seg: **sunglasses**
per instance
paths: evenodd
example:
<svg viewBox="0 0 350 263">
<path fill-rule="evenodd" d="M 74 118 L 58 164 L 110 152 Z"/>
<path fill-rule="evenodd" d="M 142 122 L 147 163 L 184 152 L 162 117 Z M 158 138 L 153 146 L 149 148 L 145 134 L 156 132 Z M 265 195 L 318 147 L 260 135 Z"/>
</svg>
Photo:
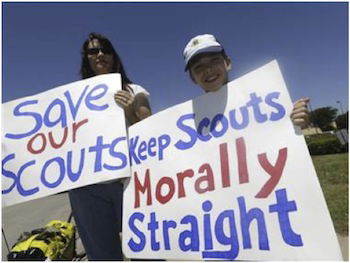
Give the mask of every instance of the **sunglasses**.
<svg viewBox="0 0 350 263">
<path fill-rule="evenodd" d="M 108 47 L 103 47 L 101 48 L 91 48 L 86 50 L 86 53 L 89 55 L 95 55 L 99 54 L 100 50 L 103 54 L 111 54 L 113 53 L 112 48 Z"/>
</svg>

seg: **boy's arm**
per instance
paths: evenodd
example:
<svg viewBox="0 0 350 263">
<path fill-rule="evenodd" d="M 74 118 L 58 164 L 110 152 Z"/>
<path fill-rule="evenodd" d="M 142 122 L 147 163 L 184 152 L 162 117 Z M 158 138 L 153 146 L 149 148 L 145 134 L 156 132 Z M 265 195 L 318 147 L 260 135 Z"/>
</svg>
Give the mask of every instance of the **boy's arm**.
<svg viewBox="0 0 350 263">
<path fill-rule="evenodd" d="M 293 105 L 293 109 L 291 114 L 290 117 L 294 125 L 296 125 L 303 129 L 304 128 L 306 128 L 309 124 L 309 113 L 307 105 L 310 100 L 309 98 L 305 98 L 305 97 L 296 101 Z"/>
</svg>

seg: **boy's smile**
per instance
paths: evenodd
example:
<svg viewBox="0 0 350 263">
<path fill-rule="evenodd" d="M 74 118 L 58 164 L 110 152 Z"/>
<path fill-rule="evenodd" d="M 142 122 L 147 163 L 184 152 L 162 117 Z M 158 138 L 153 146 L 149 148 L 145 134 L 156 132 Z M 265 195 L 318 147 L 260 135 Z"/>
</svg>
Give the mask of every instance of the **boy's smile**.
<svg viewBox="0 0 350 263">
<path fill-rule="evenodd" d="M 228 72 L 231 68 L 231 63 L 229 57 L 223 57 L 222 53 L 202 53 L 194 58 L 192 63 L 190 63 L 189 68 L 190 73 L 193 80 L 199 85 L 207 92 L 218 91 L 222 86 L 228 82 Z"/>
</svg>

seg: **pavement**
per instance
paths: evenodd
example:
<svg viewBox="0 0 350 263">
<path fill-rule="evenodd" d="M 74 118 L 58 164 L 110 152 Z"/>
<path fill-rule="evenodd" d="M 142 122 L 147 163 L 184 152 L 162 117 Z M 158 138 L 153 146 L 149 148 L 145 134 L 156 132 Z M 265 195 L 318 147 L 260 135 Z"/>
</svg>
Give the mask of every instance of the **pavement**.
<svg viewBox="0 0 350 263">
<path fill-rule="evenodd" d="M 66 193 L 56 195 L 39 199 L 8 207 L 2 209 L 2 226 L 8 243 L 10 247 L 15 243 L 22 232 L 34 230 L 33 229 L 42 227 L 47 224 L 50 220 L 57 219 L 66 221 L 69 217 L 71 210 L 67 193 Z M 343 256 L 343 260 L 348 261 L 349 259 L 349 243 L 348 236 L 342 236 L 337 234 Z M 8 253 L 4 236 L 2 236 L 2 261 L 6 261 L 6 256 Z M 83 252 L 83 247 L 79 238 L 77 241 L 77 253 Z"/>
</svg>

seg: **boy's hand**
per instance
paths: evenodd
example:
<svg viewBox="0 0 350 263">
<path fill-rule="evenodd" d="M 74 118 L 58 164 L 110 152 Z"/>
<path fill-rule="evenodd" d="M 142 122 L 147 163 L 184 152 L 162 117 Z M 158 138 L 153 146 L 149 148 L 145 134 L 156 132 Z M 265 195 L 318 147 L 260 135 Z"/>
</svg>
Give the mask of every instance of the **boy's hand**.
<svg viewBox="0 0 350 263">
<path fill-rule="evenodd" d="M 135 98 L 132 94 L 124 90 L 119 90 L 114 94 L 114 98 L 115 102 L 121 105 L 124 109 L 131 108 L 134 102 L 134 98 Z"/>
<path fill-rule="evenodd" d="M 307 105 L 310 100 L 309 98 L 305 97 L 296 101 L 293 106 L 293 110 L 290 116 L 291 119 L 294 125 L 296 125 L 303 129 L 304 128 L 306 128 L 309 124 L 309 113 Z"/>
</svg>

